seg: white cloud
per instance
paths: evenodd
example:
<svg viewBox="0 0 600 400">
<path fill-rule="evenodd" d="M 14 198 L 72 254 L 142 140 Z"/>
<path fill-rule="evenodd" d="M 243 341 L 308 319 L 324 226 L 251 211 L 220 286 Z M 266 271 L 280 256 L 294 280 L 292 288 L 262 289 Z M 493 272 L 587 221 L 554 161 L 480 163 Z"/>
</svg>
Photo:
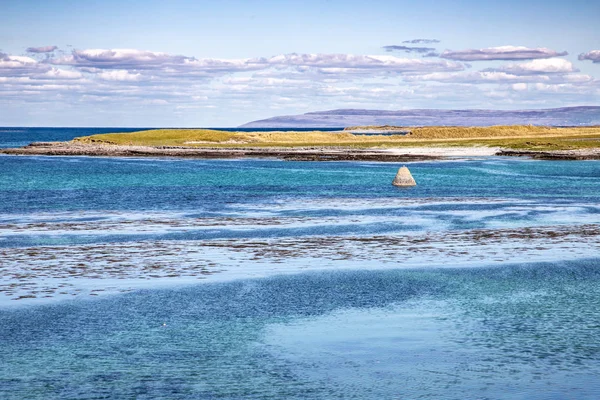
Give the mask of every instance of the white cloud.
<svg viewBox="0 0 600 400">
<path fill-rule="evenodd" d="M 6 62 L 8 66 L 13 65 L 22 65 L 33 64 L 37 64 L 36 60 L 30 57 L 24 56 L 14 56 L 8 55 L 2 60 L 0 60 L 0 62 Z"/>
<path fill-rule="evenodd" d="M 558 58 L 551 58 L 549 59 L 545 59 L 533 60 L 527 63 L 511 64 L 498 68 L 497 71 L 505 72 L 517 75 L 542 74 L 566 74 L 576 72 L 579 70 L 575 68 L 572 63 L 564 59 Z"/>
<path fill-rule="evenodd" d="M 511 85 L 512 89 L 516 91 L 523 91 L 527 90 L 528 86 L 526 83 L 518 83 Z"/>
<path fill-rule="evenodd" d="M 270 66 L 304 67 L 313 68 L 317 68 L 322 72 L 343 74 L 357 71 L 366 72 L 370 71 L 375 72 L 379 71 L 384 72 L 411 73 L 426 73 L 436 71 L 458 71 L 466 69 L 463 64 L 441 60 L 426 60 L 407 58 L 401 58 L 389 55 L 362 55 L 340 54 L 289 54 L 276 56 L 268 59 L 256 59 L 252 62 L 264 63 Z"/>
<path fill-rule="evenodd" d="M 585 84 L 590 83 L 595 81 L 595 80 L 592 76 L 585 74 L 569 74 L 561 76 L 561 80 L 565 82 L 577 84 Z"/>
<path fill-rule="evenodd" d="M 97 74 L 100 79 L 110 81 L 123 81 L 132 82 L 139 81 L 142 77 L 140 73 L 131 73 L 125 70 L 111 70 L 107 71 L 103 71 Z"/>
<path fill-rule="evenodd" d="M 444 82 L 463 83 L 471 83 L 475 84 L 482 83 L 498 83 L 520 81 L 522 77 L 504 72 L 494 71 L 471 71 L 464 73 L 450 73 L 444 72 L 427 74 L 415 76 L 405 77 L 404 80 L 409 82 L 424 81 Z"/>
<path fill-rule="evenodd" d="M 445 50 L 440 57 L 453 60 L 464 61 L 504 60 L 513 60 L 542 59 L 567 55 L 567 52 L 557 52 L 553 50 L 545 48 L 530 48 L 522 46 L 501 46 L 481 49 L 472 49 L 457 51 Z"/>
<path fill-rule="evenodd" d="M 171 64 L 179 64 L 184 62 L 188 58 L 183 56 L 173 56 L 166 53 L 136 50 L 134 49 L 89 49 L 85 50 L 74 50 L 70 55 L 57 58 L 52 60 L 52 63 L 60 65 L 87 66 L 101 68 L 122 68 L 127 67 L 144 68 L 150 68 L 157 65 L 163 66 Z"/>
<path fill-rule="evenodd" d="M 229 73 L 254 69 L 258 67 L 248 63 L 248 60 L 197 59 L 193 57 L 132 49 L 89 49 L 85 50 L 74 50 L 71 55 L 50 59 L 50 62 L 56 65 L 66 65 L 90 71 L 97 70 L 107 70 L 150 71 L 164 75 L 187 74 L 187 75 Z"/>
<path fill-rule="evenodd" d="M 29 76 L 33 74 L 40 74 L 51 70 L 51 67 L 47 65 L 38 63 L 35 59 L 24 56 L 15 56 L 0 54 L 0 76 Z"/>
<path fill-rule="evenodd" d="M 497 70 L 485 70 L 483 71 L 475 71 L 452 73 L 443 72 L 412 76 L 407 76 L 402 79 L 407 82 L 430 82 L 453 83 L 476 84 L 507 84 L 524 82 L 529 83 L 533 83 L 537 82 L 544 83 L 562 83 L 585 84 L 595 81 L 593 77 L 585 74 L 567 73 L 553 73 L 549 72 L 543 73 L 523 73 L 523 71 L 508 72 L 504 72 Z"/>
<path fill-rule="evenodd" d="M 592 50 L 588 52 L 580 54 L 578 57 L 579 60 L 589 60 L 593 62 L 594 63 L 600 63 L 600 50 Z"/>
<path fill-rule="evenodd" d="M 15 56 L 0 54 L 0 70 L 13 69 L 19 69 L 28 68 L 34 66 L 38 64 L 38 62 L 32 58 L 23 56 Z"/>
<path fill-rule="evenodd" d="M 69 66 L 90 72 L 97 70 L 124 70 L 137 72 L 150 71 L 155 75 L 168 76 L 180 78 L 187 76 L 192 78 L 207 77 L 253 71 L 262 71 L 274 68 L 279 70 L 289 68 L 301 72 L 311 71 L 331 75 L 353 75 L 391 73 L 412 74 L 427 73 L 437 71 L 459 71 L 465 68 L 462 64 L 444 60 L 422 60 L 383 55 L 317 54 L 286 54 L 267 58 L 237 59 L 203 59 L 163 53 L 130 49 L 90 49 L 88 50 L 74 50 L 71 55 L 48 60 L 52 64 Z"/>
<path fill-rule="evenodd" d="M 79 79 L 83 77 L 82 73 L 78 71 L 60 69 L 56 68 L 52 68 L 43 74 L 35 76 L 36 79 Z"/>
</svg>

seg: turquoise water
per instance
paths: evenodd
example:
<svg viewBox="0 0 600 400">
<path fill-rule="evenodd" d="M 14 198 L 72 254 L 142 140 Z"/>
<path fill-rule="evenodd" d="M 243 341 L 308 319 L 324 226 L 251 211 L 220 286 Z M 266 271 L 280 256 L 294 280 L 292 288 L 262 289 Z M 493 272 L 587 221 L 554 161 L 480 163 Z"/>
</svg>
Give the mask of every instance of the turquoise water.
<svg viewBox="0 0 600 400">
<path fill-rule="evenodd" d="M 234 248 L 250 240 L 270 251 L 278 240 L 278 256 L 256 258 L 247 250 L 235 250 L 248 258 L 235 268 L 261 271 L 261 279 L 239 279 L 223 270 L 224 281 L 207 279 L 203 284 L 151 285 L 128 293 L 93 297 L 81 295 L 20 304 L 17 300 L 0 303 L 0 398 L 15 399 L 147 398 L 184 399 L 206 398 L 235 399 L 325 398 L 364 399 L 434 398 L 451 399 L 596 399 L 600 397 L 600 294 L 599 243 L 590 229 L 600 224 L 600 163 L 593 161 L 558 162 L 489 157 L 408 164 L 419 186 L 401 190 L 390 185 L 399 164 L 343 162 L 322 163 L 263 160 L 199 160 L 0 156 L 0 272 L 0 289 L 35 281 L 52 260 L 51 268 L 60 269 L 73 257 L 94 264 L 94 250 L 116 260 L 126 257 L 134 265 L 163 257 L 163 250 L 173 248 L 166 261 L 174 271 L 212 254 L 205 249 L 184 259 L 183 251 L 197 244 L 220 243 Z M 470 232 L 508 232 L 504 242 L 474 242 L 490 254 L 514 253 L 509 263 L 493 266 L 491 254 L 468 268 L 448 267 L 449 257 L 434 254 L 416 269 L 391 256 L 400 249 L 394 238 L 421 240 L 439 234 L 426 251 Z M 347 269 L 316 271 L 331 262 L 325 255 L 333 243 L 342 243 L 335 254 L 337 267 L 347 262 Z M 349 249 L 345 238 L 381 239 L 380 247 L 355 244 Z M 298 258 L 284 252 L 286 245 L 298 252 L 310 245 L 312 257 Z M 541 245 L 551 249 L 540 263 L 529 248 Z M 535 229 L 550 233 L 536 241 L 520 234 Z M 103 289 L 106 277 L 95 277 L 90 284 Z M 553 232 L 562 228 L 572 230 L 562 239 Z M 568 256 L 569 248 L 578 245 L 578 259 Z M 457 265 L 468 256 L 456 253 L 452 262 Z M 77 285 L 78 278 L 66 276 L 61 282 Z M 74 133 L 53 130 L 52 137 Z M 14 277 L 7 268 L 24 269 Z M 283 275 L 288 265 L 296 273 Z"/>
<path fill-rule="evenodd" d="M 408 190 L 395 188 L 390 183 L 398 164 L 337 162 L 333 163 L 289 162 L 266 160 L 187 160 L 66 157 L 5 157 L 0 157 L 0 223 L 37 222 L 80 222 L 85 220 L 127 222 L 131 213 L 141 213 L 146 219 L 161 219 L 156 215 L 172 214 L 172 219 L 188 224 L 185 229 L 164 231 L 150 229 L 126 233 L 115 230 L 76 235 L 59 233 L 42 235 L 15 232 L 0 239 L 0 247 L 148 240 L 201 240 L 223 238 L 266 238 L 317 235 L 374 235 L 427 230 L 457 230 L 502 227 L 518 227 L 589 222 L 600 223 L 600 163 L 584 161 L 566 162 L 534 161 L 492 158 L 443 162 L 416 163 L 410 166 L 420 185 Z M 289 226 L 275 224 L 241 230 L 226 223 L 217 224 L 209 229 L 194 227 L 198 218 L 232 218 L 240 216 L 287 219 L 310 219 L 314 223 Z"/>
</svg>

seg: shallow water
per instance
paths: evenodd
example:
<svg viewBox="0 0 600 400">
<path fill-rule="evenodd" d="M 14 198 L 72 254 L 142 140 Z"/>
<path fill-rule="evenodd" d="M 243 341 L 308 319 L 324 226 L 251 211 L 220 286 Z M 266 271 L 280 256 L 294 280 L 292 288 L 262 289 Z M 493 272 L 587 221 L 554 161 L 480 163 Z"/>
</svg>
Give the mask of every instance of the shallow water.
<svg viewBox="0 0 600 400">
<path fill-rule="evenodd" d="M 2 311 L 3 362 L 0 367 L 0 395 L 4 398 L 352 398 L 512 398 L 535 399 L 562 398 L 595 399 L 600 395 L 600 346 L 596 340 L 600 331 L 600 271 L 597 259 L 570 263 L 524 264 L 500 268 L 433 270 L 359 271 L 315 273 L 202 285 L 178 289 L 148 290 L 91 301 L 66 301 L 53 305 Z"/>
</svg>

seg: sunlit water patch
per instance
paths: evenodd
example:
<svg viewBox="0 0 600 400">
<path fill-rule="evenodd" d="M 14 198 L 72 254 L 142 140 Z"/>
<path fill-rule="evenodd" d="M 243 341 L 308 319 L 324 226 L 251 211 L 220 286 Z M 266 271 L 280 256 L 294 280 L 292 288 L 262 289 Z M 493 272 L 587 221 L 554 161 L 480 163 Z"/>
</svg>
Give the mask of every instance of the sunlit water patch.
<svg viewBox="0 0 600 400">
<path fill-rule="evenodd" d="M 37 303 L 66 297 L 103 295 L 112 291 L 128 291 L 144 286 L 189 284 L 201 280 L 227 280 L 295 273 L 308 270 L 349 270 L 448 267 L 477 267 L 483 264 L 504 265 L 524 260 L 537 261 L 570 260 L 600 256 L 600 227 L 597 223 L 571 226 L 528 227 L 523 229 L 480 229 L 382 235 L 324 236 L 284 236 L 269 238 L 239 238 L 200 240 L 121 241 L 80 245 L 58 244 L 45 246 L 0 248 L 0 304 Z M 107 290 L 106 284 L 109 280 L 113 289 Z"/>
</svg>

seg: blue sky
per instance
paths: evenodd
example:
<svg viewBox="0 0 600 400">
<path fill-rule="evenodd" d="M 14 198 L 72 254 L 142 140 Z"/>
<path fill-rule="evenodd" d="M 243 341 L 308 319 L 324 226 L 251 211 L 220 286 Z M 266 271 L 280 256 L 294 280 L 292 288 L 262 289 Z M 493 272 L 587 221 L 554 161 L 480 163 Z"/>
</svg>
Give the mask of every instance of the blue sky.
<svg viewBox="0 0 600 400">
<path fill-rule="evenodd" d="M 419 1 L 179 1 L 3 1 L 0 28 L 0 125 L 51 126 L 231 126 L 270 116 L 342 108 L 396 109 L 417 108 L 484 108 L 505 109 L 557 107 L 600 104 L 600 28 L 596 22 L 600 13 L 600 2 L 586 1 Z"/>
</svg>

